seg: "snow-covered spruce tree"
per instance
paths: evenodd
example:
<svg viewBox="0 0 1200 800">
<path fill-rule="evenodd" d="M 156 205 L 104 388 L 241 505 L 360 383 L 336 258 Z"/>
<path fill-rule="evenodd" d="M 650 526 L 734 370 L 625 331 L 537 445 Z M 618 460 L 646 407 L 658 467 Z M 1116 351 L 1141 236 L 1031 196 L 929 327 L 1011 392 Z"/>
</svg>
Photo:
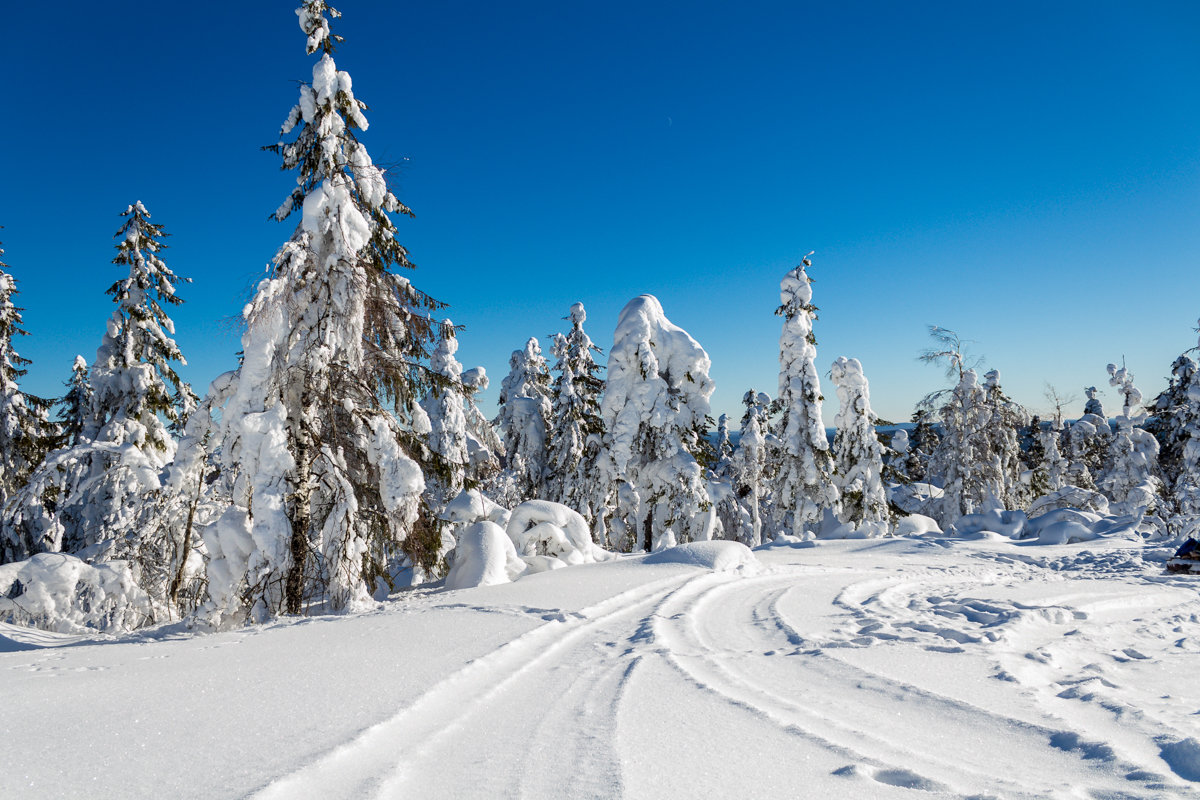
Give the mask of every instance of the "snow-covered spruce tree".
<svg viewBox="0 0 1200 800">
<path fill-rule="evenodd" d="M 54 432 L 48 420 L 49 401 L 21 392 L 18 383 L 30 361 L 18 354 L 14 346 L 15 337 L 27 334 L 22 328 L 21 309 L 14 304 L 13 297 L 17 292 L 14 279 L 7 271 L 7 264 L 0 260 L 0 510 L 4 507 L 10 497 L 24 485 L 32 472 L 42 460 Z M 0 553 L 0 563 L 5 563 L 5 559 L 6 547 Z"/>
<path fill-rule="evenodd" d="M 717 438 L 715 446 L 716 463 L 712 472 L 719 477 L 727 477 L 729 473 L 733 448 L 729 435 L 727 414 L 719 414 L 717 421 Z"/>
<path fill-rule="evenodd" d="M 1174 487 L 1185 467 L 1185 453 L 1189 441 L 1200 436 L 1200 373 L 1195 362 L 1186 353 L 1179 356 L 1173 363 L 1168 385 L 1147 408 L 1152 414 L 1143 427 L 1158 439 L 1160 446 L 1159 462 L 1168 486 Z"/>
<path fill-rule="evenodd" d="M 501 408 L 496 423 L 505 448 L 507 489 L 500 503 L 511 507 L 527 500 L 545 498 L 548 461 L 547 445 L 552 417 L 551 382 L 547 363 L 536 338 L 530 337 L 523 350 L 513 351 L 510 361 L 510 372 L 502 382 L 499 399 Z"/>
<path fill-rule="evenodd" d="M 1134 375 L 1124 367 L 1119 368 L 1114 364 L 1107 364 L 1107 370 L 1110 376 L 1110 385 L 1119 388 L 1123 403 L 1122 414 L 1115 419 L 1116 430 L 1110 441 L 1104 469 L 1097 478 L 1097 485 L 1114 504 L 1116 513 L 1135 513 L 1137 509 L 1155 511 L 1162 486 L 1158 473 L 1158 442 L 1152 434 L 1136 426 L 1145 421 L 1146 415 L 1141 411 L 1142 394 L 1134 384 Z"/>
<path fill-rule="evenodd" d="M 939 510 L 939 521 L 943 527 L 952 523 L 961 516 L 979 510 L 986 497 L 988 483 L 979 470 L 980 465 L 994 466 L 987 450 L 986 427 L 990 418 L 983 390 L 974 369 L 966 369 L 954 389 L 944 396 L 944 403 L 939 409 L 942 431 L 938 446 L 930 460 L 930 473 L 943 481 L 943 495 Z"/>
<path fill-rule="evenodd" d="M 600 352 L 583 328 L 587 315 L 582 303 L 574 303 L 565 319 L 570 320 L 572 327 L 568 335 L 555 338 L 556 376 L 552 389 L 552 420 L 549 453 L 549 492 L 551 498 L 579 512 L 595 531 L 597 519 L 603 512 L 603 498 L 598 496 L 597 488 L 600 484 L 600 460 L 603 444 L 604 425 L 600 410 L 600 398 L 604 390 L 604 382 L 598 375 L 602 368 L 596 363 L 594 355 Z"/>
<path fill-rule="evenodd" d="M 826 511 L 835 511 L 838 503 L 837 489 L 832 480 L 833 465 L 822 417 L 822 397 L 816 365 L 816 339 L 812 329 L 818 308 L 812 304 L 811 280 L 805 271 L 812 263 L 806 256 L 801 264 L 786 274 L 781 283 L 781 304 L 775 313 L 784 318 L 780 342 L 779 394 L 776 402 L 781 411 L 777 429 L 779 451 L 775 484 L 775 535 L 787 534 L 805 538 L 814 534 Z"/>
<path fill-rule="evenodd" d="M 161 487 L 162 472 L 175 455 L 175 444 L 167 425 L 185 420 L 198 401 L 188 385 L 177 375 L 173 362 L 185 363 L 173 338 L 174 326 L 164 307 L 182 302 L 174 291 L 178 278 L 161 259 L 163 230 L 139 201 L 121 213 L 126 219 L 116 235 L 118 253 L 112 263 L 128 268 L 128 276 L 107 289 L 116 304 L 88 377 L 93 390 L 75 443 L 51 452 L 12 505 L 5 527 L 18 531 L 29 552 L 62 551 L 95 563 L 122 558 L 132 561 L 135 579 L 157 600 L 161 595 L 166 543 L 148 529 L 146 515 Z"/>
<path fill-rule="evenodd" d="M 608 379 L 600 410 L 606 427 L 603 472 L 607 495 L 613 499 L 611 541 L 622 550 L 658 550 L 684 542 L 710 538 L 713 523 L 704 474 L 695 454 L 701 450 L 701 438 L 708 425 L 709 399 L 715 387 L 708 374 L 711 362 L 705 351 L 687 332 L 668 321 L 657 298 L 644 294 L 630 301 L 620 313 L 608 362 Z"/>
<path fill-rule="evenodd" d="M 478 407 L 474 400 L 476 394 L 488 388 L 489 380 L 484 366 L 477 366 L 463 372 L 461 378 L 464 391 L 464 413 L 466 425 L 468 457 L 467 482 L 480 487 L 495 477 L 500 469 L 500 459 L 503 454 L 503 445 L 496 430 Z"/>
<path fill-rule="evenodd" d="M 749 520 L 749 528 L 737 537 L 751 548 L 762 544 L 762 530 L 764 479 L 767 457 L 767 445 L 763 431 L 767 416 L 766 410 L 769 400 L 765 394 L 756 392 L 752 388 L 742 398 L 747 411 L 743 415 L 738 447 L 731 456 L 732 478 L 736 495 Z"/>
<path fill-rule="evenodd" d="M 984 390 L 985 399 L 990 415 L 986 429 L 987 447 L 991 462 L 984 471 L 989 485 L 986 490 L 1006 509 L 1024 508 L 1026 492 L 1021 480 L 1021 474 L 1024 470 L 1018 438 L 1020 430 L 1028 424 L 1029 416 L 1025 409 L 1006 395 L 1000 384 L 1000 374 L 998 370 L 991 370 L 985 374 Z"/>
<path fill-rule="evenodd" d="M 835 419 L 836 430 L 833 448 L 834 466 L 834 482 L 840 493 L 839 520 L 856 528 L 870 528 L 878 534 L 886 533 L 891 516 L 882 479 L 882 449 L 874 428 L 875 417 L 870 407 L 868 383 L 858 359 L 839 357 L 832 365 L 831 378 L 836 388 L 840 408 Z"/>
<path fill-rule="evenodd" d="M 339 16 L 321 0 L 308 0 L 296 11 L 311 54 L 321 51 L 310 84 L 301 85 L 299 102 L 288 115 L 280 136 L 296 135 L 269 148 L 281 155 L 284 169 L 298 171 L 295 189 L 274 215 L 279 221 L 300 210 L 302 218 L 244 311 L 243 362 L 229 378 L 231 388 L 215 432 L 216 452 L 232 486 L 233 504 L 204 532 L 209 586 L 205 616 L 214 623 L 350 607 L 366 599 L 404 552 L 415 561 L 432 562 L 439 545 L 437 532 L 422 513 L 423 473 L 411 454 L 420 455 L 430 422 L 417 402 L 440 377 L 423 366 L 435 330 L 427 312 L 442 307 L 389 268 L 412 266 L 388 213 L 412 214 L 393 194 L 354 132 L 366 130 L 365 105 L 354 96 L 350 75 L 337 69 L 332 54 L 336 42 L 325 15 Z"/>
<path fill-rule="evenodd" d="M 58 413 L 60 446 L 72 447 L 79 444 L 93 407 L 93 392 L 89 377 L 89 369 L 86 361 L 82 355 L 77 355 L 72 367 L 72 376 L 66 384 L 67 392 L 61 399 Z"/>
<path fill-rule="evenodd" d="M 941 437 L 934 428 L 930 418 L 930 412 L 924 408 L 917 408 L 910 419 L 915 424 L 910 439 L 910 444 L 904 462 L 904 472 L 912 482 L 926 481 L 929 462 L 939 443 Z"/>
<path fill-rule="evenodd" d="M 1106 418 L 1105 412 L 1102 403 L 1097 396 L 1099 390 L 1094 386 L 1084 388 L 1085 394 L 1087 399 L 1084 410 L 1084 415 L 1094 415 L 1103 419 Z"/>
<path fill-rule="evenodd" d="M 429 419 L 430 431 L 427 438 L 428 448 L 435 458 L 436 469 L 428 471 L 425 477 L 427 502 L 435 517 L 440 517 L 446 506 L 465 486 L 467 468 L 469 462 L 465 391 L 461 380 L 462 366 L 455 357 L 458 345 L 453 324 L 449 319 L 442 321 L 438 342 L 431 358 L 430 368 L 445 379 L 440 386 L 433 387 L 420 403 Z"/>
</svg>

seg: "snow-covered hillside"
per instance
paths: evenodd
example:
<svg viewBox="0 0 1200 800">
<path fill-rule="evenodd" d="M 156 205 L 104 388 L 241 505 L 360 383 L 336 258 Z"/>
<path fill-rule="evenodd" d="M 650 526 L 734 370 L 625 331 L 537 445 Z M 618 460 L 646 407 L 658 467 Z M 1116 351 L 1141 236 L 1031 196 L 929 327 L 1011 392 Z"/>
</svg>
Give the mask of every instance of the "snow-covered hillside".
<svg viewBox="0 0 1200 800">
<path fill-rule="evenodd" d="M 715 542 L 526 576 L 516 583 L 455 591 L 425 588 L 397 595 L 362 615 L 294 619 L 199 637 L 164 626 L 117 639 L 78 639 L 9 625 L 0 630 L 0 737 L 5 743 L 0 798 L 302 797 L 1195 797 L 1200 783 L 1200 587 L 1194 578 L 1164 575 L 1165 550 L 1118 538 L 1073 545 L 1042 546 L 987 534 L 972 539 L 902 538 L 772 545 L 750 552 L 734 542 Z"/>
</svg>

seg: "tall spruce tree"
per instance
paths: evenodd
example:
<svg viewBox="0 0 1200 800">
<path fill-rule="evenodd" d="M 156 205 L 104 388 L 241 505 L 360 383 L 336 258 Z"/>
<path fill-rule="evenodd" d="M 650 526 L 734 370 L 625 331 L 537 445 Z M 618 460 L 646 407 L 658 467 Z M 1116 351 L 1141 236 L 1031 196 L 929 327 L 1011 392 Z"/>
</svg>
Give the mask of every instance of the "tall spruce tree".
<svg viewBox="0 0 1200 800">
<path fill-rule="evenodd" d="M 826 511 L 836 510 L 838 499 L 837 490 L 832 480 L 833 463 L 822 417 L 822 397 L 816 365 L 816 339 L 812 329 L 818 308 L 812 304 L 812 282 L 805 270 L 812 264 L 806 256 L 801 264 L 786 274 L 781 283 L 781 304 L 775 313 L 784 318 L 780 342 L 779 394 L 776 402 L 781 411 L 777 429 L 779 453 L 775 492 L 775 531 L 804 538 L 814 534 Z"/>
<path fill-rule="evenodd" d="M 582 303 L 574 303 L 565 318 L 571 322 L 571 332 L 556 339 L 556 376 L 552 389 L 552 432 L 549 449 L 549 485 L 551 498 L 580 512 L 594 529 L 603 506 L 596 487 L 600 484 L 600 459 L 603 447 L 604 425 L 600 410 L 600 398 L 604 390 L 604 381 L 598 376 L 602 368 L 595 362 L 595 355 L 601 352 L 584 330 L 586 312 Z"/>
<path fill-rule="evenodd" d="M 428 313 L 442 306 L 390 269 L 412 267 L 389 213 L 412 214 L 388 188 L 383 170 L 375 166 L 355 131 L 366 131 L 365 105 L 354 96 L 350 74 L 338 70 L 331 53 L 341 38 L 331 33 L 328 17 L 340 16 L 321 0 L 307 0 L 296 12 L 307 39 L 307 53 L 321 53 L 279 135 L 294 137 L 267 148 L 281 155 L 283 169 L 297 171 L 294 190 L 273 216 L 281 221 L 297 210 L 302 217 L 245 311 L 244 355 L 215 433 L 222 468 L 231 473 L 233 504 L 205 533 L 210 597 L 205 613 L 215 622 L 301 613 L 311 609 L 340 610 L 364 600 L 405 551 L 412 558 L 431 560 L 438 547 L 436 532 L 422 513 L 423 472 L 417 460 L 430 424 L 416 403 L 439 378 L 425 366 L 435 326 Z"/>
</svg>

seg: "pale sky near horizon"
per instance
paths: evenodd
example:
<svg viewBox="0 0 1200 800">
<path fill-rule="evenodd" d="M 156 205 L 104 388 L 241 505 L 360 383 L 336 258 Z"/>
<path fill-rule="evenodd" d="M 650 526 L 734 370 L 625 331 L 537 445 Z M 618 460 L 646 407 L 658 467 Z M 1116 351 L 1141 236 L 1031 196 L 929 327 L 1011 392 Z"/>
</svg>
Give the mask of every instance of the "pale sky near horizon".
<svg viewBox="0 0 1200 800">
<path fill-rule="evenodd" d="M 607 350 L 620 308 L 638 293 L 656 294 L 670 319 L 690 332 L 713 357 L 714 413 L 740 417 L 740 398 L 748 387 L 775 394 L 778 364 L 778 280 L 812 250 L 819 361 L 830 423 L 837 408 L 826 372 L 837 355 L 862 360 L 879 416 L 905 421 L 919 397 L 946 384 L 940 370 L 917 363 L 931 323 L 955 329 L 1001 374 L 1008 393 L 1039 412 L 1046 382 L 1083 405 L 1083 386 L 1098 385 L 1110 412 L 1119 404 L 1104 365 L 1124 358 L 1148 400 L 1162 388 L 1174 357 L 1195 344 L 1200 294 L 1200 5 L 1192 3 L 623 3 L 348 2 L 333 29 L 347 38 L 335 57 L 370 107 L 363 141 L 417 217 L 396 222 L 418 268 L 412 282 L 450 305 L 465 366 L 485 365 L 493 383 L 480 405 L 490 417 L 510 353 L 538 335 L 545 351 L 573 301 L 586 304 L 591 338 Z M 295 222 L 267 220 L 294 182 L 260 146 L 271 143 L 311 68 L 292 0 L 225 9 L 149 2 L 22 4 L 6 13 L 8 113 L 0 131 L 7 189 L 0 198 L 0 235 L 29 333 L 16 347 L 34 362 L 23 388 L 42 395 L 60 395 L 76 352 L 92 360 L 112 305 L 104 289 L 123 275 L 110 261 L 121 209 L 140 198 L 171 235 L 165 260 L 191 279 L 173 316 L 195 389 L 236 364 L 237 314 Z"/>
</svg>

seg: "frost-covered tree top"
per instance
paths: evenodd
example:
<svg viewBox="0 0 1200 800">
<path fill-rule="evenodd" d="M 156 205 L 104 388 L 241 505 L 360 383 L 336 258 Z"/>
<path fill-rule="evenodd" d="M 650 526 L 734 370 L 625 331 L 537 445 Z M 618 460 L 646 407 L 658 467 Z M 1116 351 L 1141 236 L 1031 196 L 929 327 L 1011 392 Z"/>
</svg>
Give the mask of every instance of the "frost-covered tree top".
<svg viewBox="0 0 1200 800">
<path fill-rule="evenodd" d="M 162 452 L 170 447 L 166 430 L 159 421 L 159 414 L 173 425 L 180 424 L 195 407 L 198 400 L 190 387 L 179 377 L 172 362 L 187 364 L 173 338 L 174 326 L 164 307 L 181 303 L 175 284 L 191 280 L 177 276 L 158 255 L 165 248 L 163 226 L 152 222 L 145 206 L 140 201 L 127 207 L 120 215 L 126 218 L 116 235 L 118 253 L 112 263 L 129 268 L 127 277 L 115 282 L 107 291 L 116 304 L 90 373 L 93 415 L 83 434 L 117 443 L 132 440 Z"/>
<path fill-rule="evenodd" d="M 1145 416 L 1135 414 L 1142 402 L 1142 394 L 1133 383 L 1134 377 L 1132 373 L 1124 367 L 1119 368 L 1114 364 L 1107 364 L 1107 370 L 1110 377 L 1109 382 L 1111 386 L 1119 388 L 1123 402 L 1122 415 L 1135 423 Z"/>
<path fill-rule="evenodd" d="M 1098 399 L 1097 394 L 1099 390 L 1095 386 L 1085 387 L 1085 393 L 1087 400 L 1084 410 L 1084 414 L 1092 414 L 1104 418 L 1105 414 L 1102 402 Z"/>
</svg>

